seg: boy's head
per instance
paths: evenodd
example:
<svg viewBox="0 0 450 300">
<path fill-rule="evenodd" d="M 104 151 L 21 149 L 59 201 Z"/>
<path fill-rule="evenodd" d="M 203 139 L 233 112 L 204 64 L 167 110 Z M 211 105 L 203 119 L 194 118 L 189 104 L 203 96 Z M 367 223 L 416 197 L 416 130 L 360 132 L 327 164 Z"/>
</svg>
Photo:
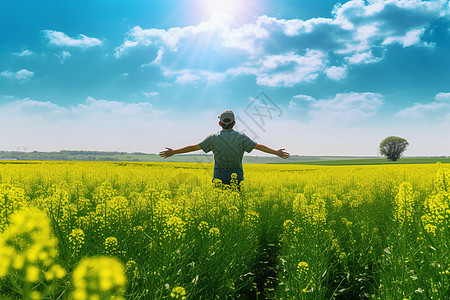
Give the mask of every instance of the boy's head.
<svg viewBox="0 0 450 300">
<path fill-rule="evenodd" d="M 234 114 L 231 110 L 224 110 L 218 118 L 220 119 L 219 124 L 223 129 L 231 129 L 235 125 L 235 121 Z"/>
</svg>

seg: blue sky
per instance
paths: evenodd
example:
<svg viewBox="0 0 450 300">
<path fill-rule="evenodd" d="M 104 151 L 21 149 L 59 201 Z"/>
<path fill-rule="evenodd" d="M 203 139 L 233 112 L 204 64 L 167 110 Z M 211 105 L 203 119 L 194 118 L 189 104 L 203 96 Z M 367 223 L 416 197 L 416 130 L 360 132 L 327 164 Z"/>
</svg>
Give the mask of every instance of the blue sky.
<svg viewBox="0 0 450 300">
<path fill-rule="evenodd" d="M 138 151 L 156 154 L 166 146 L 175 148 L 199 142 L 207 135 L 218 130 L 217 117 L 223 109 L 233 109 L 237 117 L 237 127 L 258 142 L 299 155 L 376 155 L 380 140 L 389 135 L 403 136 L 411 143 L 405 155 L 450 155 L 450 1 L 391 0 L 387 1 L 259 1 L 217 0 L 121 1 L 117 0 L 77 1 L 0 1 L 0 150 L 49 151 L 67 149 Z"/>
</svg>

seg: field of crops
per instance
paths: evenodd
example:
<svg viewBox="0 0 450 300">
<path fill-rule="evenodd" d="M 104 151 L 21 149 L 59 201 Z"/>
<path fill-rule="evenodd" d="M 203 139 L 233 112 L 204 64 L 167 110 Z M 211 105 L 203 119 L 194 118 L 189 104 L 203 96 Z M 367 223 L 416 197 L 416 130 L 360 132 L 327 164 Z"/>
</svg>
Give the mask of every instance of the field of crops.
<svg viewBox="0 0 450 300">
<path fill-rule="evenodd" d="M 446 164 L 350 166 L 252 165 L 244 166 L 246 179 L 239 193 L 236 186 L 222 187 L 217 183 L 211 183 L 212 164 L 178 163 L 51 162 L 0 162 L 0 295 L 12 299 L 435 299 L 450 299 L 450 225 L 449 214 L 450 171 Z"/>
</svg>

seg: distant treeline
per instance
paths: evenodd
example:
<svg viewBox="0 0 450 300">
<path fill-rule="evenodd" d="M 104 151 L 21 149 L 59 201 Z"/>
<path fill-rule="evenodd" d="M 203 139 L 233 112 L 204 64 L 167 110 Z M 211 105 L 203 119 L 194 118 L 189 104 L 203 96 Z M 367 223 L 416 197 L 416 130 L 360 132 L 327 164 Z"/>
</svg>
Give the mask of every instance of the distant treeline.
<svg viewBox="0 0 450 300">
<path fill-rule="evenodd" d="M 130 153 L 126 152 L 108 151 L 92 151 L 74 150 L 62 150 L 57 153 L 72 155 L 104 155 L 102 156 L 109 155 L 148 155 L 147 153 L 139 152 L 134 152 Z"/>
<path fill-rule="evenodd" d="M 138 157 L 140 156 L 147 155 L 156 156 L 154 155 L 139 152 L 129 153 L 125 152 L 105 151 L 93 151 L 71 150 L 63 150 L 58 152 L 41 152 L 35 151 L 31 152 L 9 151 L 0 151 L 0 159 L 33 160 L 100 160 L 104 161 L 127 160 L 139 160 Z"/>
<path fill-rule="evenodd" d="M 133 153 L 114 151 L 98 151 L 76 150 L 63 150 L 56 152 L 41 152 L 35 151 L 31 152 L 11 151 L 0 151 L 0 160 L 50 160 L 73 161 L 131 161 L 154 162 L 181 162 L 204 163 L 213 163 L 214 159 L 212 155 L 202 153 L 194 154 L 176 155 L 166 159 L 161 158 L 159 155 L 140 152 L 131 152 Z M 243 159 L 243 163 L 297 163 L 317 161 L 343 160 L 371 158 L 375 157 L 334 156 L 306 156 L 292 155 L 289 159 L 283 160 L 274 156 L 255 156 L 245 155 Z"/>
</svg>

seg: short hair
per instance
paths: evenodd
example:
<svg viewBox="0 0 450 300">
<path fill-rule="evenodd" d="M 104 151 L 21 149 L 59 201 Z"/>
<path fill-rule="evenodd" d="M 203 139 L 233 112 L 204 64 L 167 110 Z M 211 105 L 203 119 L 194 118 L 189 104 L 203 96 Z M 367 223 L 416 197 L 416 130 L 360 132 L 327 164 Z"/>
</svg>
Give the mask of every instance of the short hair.
<svg viewBox="0 0 450 300">
<path fill-rule="evenodd" d="M 225 124 L 221 123 L 222 129 L 226 130 L 228 129 L 232 129 L 234 127 L 235 123 L 236 122 L 233 122 L 229 124 Z"/>
</svg>

